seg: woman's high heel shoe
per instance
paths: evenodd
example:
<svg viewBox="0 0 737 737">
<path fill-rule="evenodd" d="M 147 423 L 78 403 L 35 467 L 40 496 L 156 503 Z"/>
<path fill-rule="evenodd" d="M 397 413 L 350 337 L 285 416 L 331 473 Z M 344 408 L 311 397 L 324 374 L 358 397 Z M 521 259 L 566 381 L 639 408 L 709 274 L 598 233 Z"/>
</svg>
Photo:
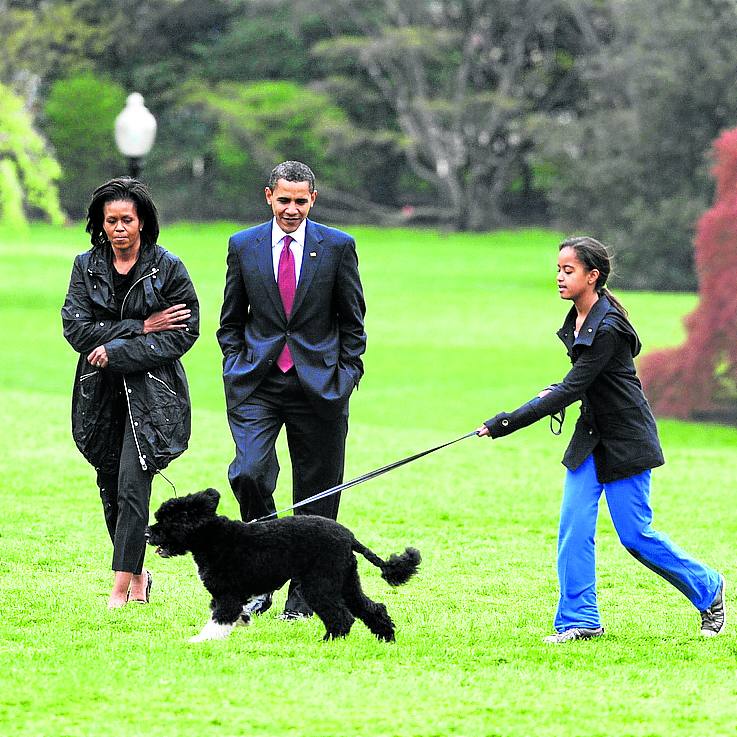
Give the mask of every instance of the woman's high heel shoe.
<svg viewBox="0 0 737 737">
<path fill-rule="evenodd" d="M 147 570 L 146 572 L 147 576 L 147 583 L 145 595 L 145 598 L 143 599 L 130 598 L 129 601 L 140 603 L 149 603 L 150 593 L 152 585 L 152 576 L 151 572 Z"/>
</svg>

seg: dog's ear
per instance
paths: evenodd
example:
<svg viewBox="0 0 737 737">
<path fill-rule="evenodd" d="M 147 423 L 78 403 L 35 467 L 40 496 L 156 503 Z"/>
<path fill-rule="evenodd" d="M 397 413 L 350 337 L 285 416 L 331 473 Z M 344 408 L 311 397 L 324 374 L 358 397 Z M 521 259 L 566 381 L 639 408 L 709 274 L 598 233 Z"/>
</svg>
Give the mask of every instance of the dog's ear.
<svg viewBox="0 0 737 737">
<path fill-rule="evenodd" d="M 204 508 L 208 514 L 215 514 L 220 498 L 219 492 L 213 488 L 209 488 L 199 493 L 200 498 L 201 497 Z"/>
<path fill-rule="evenodd" d="M 174 506 L 178 503 L 176 497 L 172 497 L 161 504 L 158 509 L 154 512 L 154 516 L 157 521 L 160 519 L 160 515 L 164 514 Z"/>
</svg>

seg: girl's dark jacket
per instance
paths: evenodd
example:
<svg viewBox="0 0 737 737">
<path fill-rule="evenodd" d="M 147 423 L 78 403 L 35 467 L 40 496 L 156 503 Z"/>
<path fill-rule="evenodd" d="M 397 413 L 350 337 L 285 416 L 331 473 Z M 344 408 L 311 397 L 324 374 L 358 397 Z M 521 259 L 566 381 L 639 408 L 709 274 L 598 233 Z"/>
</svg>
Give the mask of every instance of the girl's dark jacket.
<svg viewBox="0 0 737 737">
<path fill-rule="evenodd" d="M 542 418 L 560 411 L 577 400 L 581 400 L 581 413 L 562 463 L 571 470 L 575 470 L 593 452 L 599 483 L 605 483 L 632 476 L 663 464 L 664 460 L 654 418 L 636 373 L 633 359 L 640 352 L 641 344 L 632 324 L 609 301 L 606 296 L 601 296 L 593 306 L 576 337 L 574 331 L 577 313 L 574 306 L 557 334 L 564 344 L 572 363 L 572 368 L 560 384 L 552 385 L 550 393 L 542 398 L 535 398 L 510 414 L 502 413 L 484 423 L 494 439 L 509 434 Z"/>
<path fill-rule="evenodd" d="M 75 258 L 68 292 L 61 312 L 65 337 L 79 355 L 72 398 L 72 433 L 77 446 L 87 460 L 100 472 L 117 473 L 125 421 L 131 423 L 142 468 L 153 472 L 164 467 L 186 449 L 190 434 L 191 414 L 187 380 L 179 358 L 193 345 L 199 334 L 199 307 L 195 290 L 184 265 L 178 257 L 157 245 L 143 245 L 138 261 L 133 268 L 133 284 L 121 304 L 116 303 L 113 288 L 111 247 L 107 245 L 93 248 Z M 143 334 L 143 321 L 153 313 L 180 303 L 185 304 L 192 312 L 186 328 Z M 86 357 L 93 349 L 105 345 L 110 366 L 102 370 L 88 363 Z M 125 408 L 125 418 L 117 408 Z"/>
</svg>

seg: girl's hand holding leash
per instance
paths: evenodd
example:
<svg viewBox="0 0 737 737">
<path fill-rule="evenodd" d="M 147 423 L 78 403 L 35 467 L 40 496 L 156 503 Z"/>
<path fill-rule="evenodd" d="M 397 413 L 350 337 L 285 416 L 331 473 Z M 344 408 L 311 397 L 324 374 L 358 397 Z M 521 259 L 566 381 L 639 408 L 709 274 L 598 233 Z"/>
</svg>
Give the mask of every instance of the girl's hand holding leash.
<svg viewBox="0 0 737 737">
<path fill-rule="evenodd" d="M 505 413 L 501 413 L 486 422 L 495 425 L 498 425 L 496 437 L 507 434 L 512 431 L 506 429 L 510 426 L 509 414 Z M 476 429 L 476 435 L 480 437 L 492 436 L 490 428 L 485 424 Z M 549 394 L 557 385 L 553 384 L 538 393 L 536 397 L 542 398 Z M 557 417 L 554 419 L 562 424 L 562 416 L 559 421 Z M 560 434 L 556 430 L 553 434 Z M 552 423 L 551 428 L 552 431 Z"/>
</svg>

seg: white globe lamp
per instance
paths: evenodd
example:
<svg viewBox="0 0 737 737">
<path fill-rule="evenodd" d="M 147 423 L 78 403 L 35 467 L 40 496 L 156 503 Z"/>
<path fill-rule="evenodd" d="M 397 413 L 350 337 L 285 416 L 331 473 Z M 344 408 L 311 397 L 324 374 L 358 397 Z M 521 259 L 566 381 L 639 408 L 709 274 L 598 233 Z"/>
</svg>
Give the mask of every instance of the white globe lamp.
<svg viewBox="0 0 737 737">
<path fill-rule="evenodd" d="M 116 145 L 123 155 L 127 157 L 129 161 L 130 175 L 135 178 L 139 177 L 142 159 L 148 154 L 152 147 L 156 136 L 157 124 L 155 118 L 145 106 L 143 95 L 134 92 L 128 96 L 125 107 L 116 118 L 114 128 Z"/>
</svg>

